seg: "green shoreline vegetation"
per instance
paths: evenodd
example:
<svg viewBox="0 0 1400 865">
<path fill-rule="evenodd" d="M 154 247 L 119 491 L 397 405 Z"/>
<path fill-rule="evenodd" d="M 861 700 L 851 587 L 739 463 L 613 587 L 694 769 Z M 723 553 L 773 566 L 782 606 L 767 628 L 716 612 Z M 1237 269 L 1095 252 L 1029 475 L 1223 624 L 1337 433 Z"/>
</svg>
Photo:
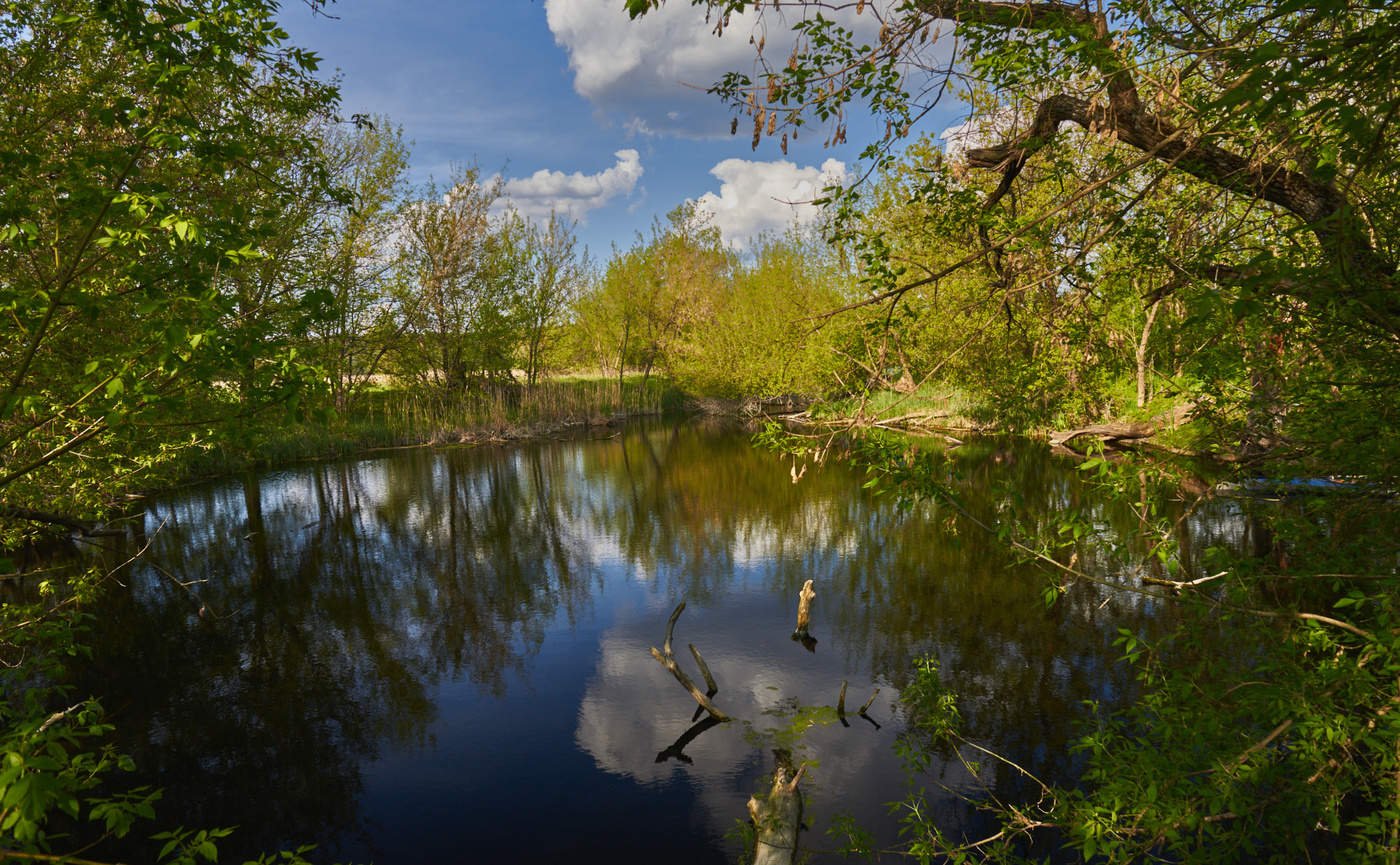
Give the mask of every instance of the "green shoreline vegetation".
<svg viewBox="0 0 1400 865">
<path fill-rule="evenodd" d="M 1232 459 L 1240 477 L 1302 486 L 1331 477 L 1355 496 L 1309 496 L 1271 518 L 1269 547 L 1250 559 L 1209 552 L 1218 574 L 1181 573 L 1171 528 L 1146 503 L 1154 483 L 1194 496 L 1169 467 L 1088 457 L 1081 468 L 1141 511 L 1143 531 L 1163 570 L 1161 600 L 1185 610 L 1180 631 L 1160 646 L 1121 633 L 1122 661 L 1137 668 L 1144 695 L 1126 715 L 1101 715 L 1079 743 L 1087 774 L 1072 790 L 1043 779 L 1048 809 L 1033 819 L 1021 803 L 981 802 L 1002 828 L 986 840 L 945 837 L 932 821 L 911 818 L 902 852 L 919 861 L 1019 860 L 1046 830 L 1086 860 L 1201 862 L 1335 860 L 1400 863 L 1400 584 L 1393 484 L 1400 475 L 1400 284 L 1400 6 L 1340 0 L 1118 4 L 918 0 L 885 8 L 877 40 L 825 15 L 784 19 L 800 38 L 787 61 L 728 76 L 714 88 L 761 143 L 822 127 L 840 141 L 857 107 L 888 122 L 866 151 L 867 180 L 826 194 L 824 223 L 734 249 L 692 202 L 598 261 L 579 246 L 573 223 L 559 214 L 533 222 L 504 207 L 502 182 L 469 165 L 416 189 L 407 184 L 408 145 L 390 117 L 341 116 L 338 90 L 276 24 L 277 5 L 263 0 L 12 0 L 0 4 L 0 478 L 0 551 L 96 527 L 135 493 L 190 477 L 413 443 L 478 440 L 673 408 L 686 399 L 812 404 L 803 417 L 832 427 L 763 437 L 795 459 L 826 458 L 833 430 L 872 484 L 903 498 L 958 501 L 940 453 L 861 426 L 947 426 L 1039 433 L 1114 423 L 1150 424 L 1161 447 Z M 101 614 L 105 571 L 54 579 L 0 554 L 0 859 L 80 862 L 102 854 L 71 839 L 142 831 L 160 791 L 124 790 L 100 705 L 53 684 L 82 646 L 82 619 Z M 1047 567 L 1047 604 L 1074 588 L 1078 547 L 1095 535 L 1070 508 L 1053 523 L 1020 521 L 1010 493 L 996 536 Z M 956 684 L 927 663 L 905 703 L 911 755 L 958 746 Z M 223 828 L 166 833 L 163 863 L 214 862 Z M 918 124 L 932 92 L 968 105 L 962 137 L 941 143 Z M 1229 624 L 1259 670 L 1242 679 L 1235 659 L 1209 657 L 1202 635 Z M 694 0 L 722 22 L 744 12 L 778 13 L 777 0 Z M 955 22 L 960 39 L 952 67 L 933 66 L 922 48 Z M 649 14 L 663 0 L 624 0 L 632 16 Z M 602 378 L 569 382 L 561 374 L 600 369 Z M 265 861 L 302 861 L 304 850 L 270 855 Z M 788 0 L 784 12 L 823 4 Z"/>
</svg>

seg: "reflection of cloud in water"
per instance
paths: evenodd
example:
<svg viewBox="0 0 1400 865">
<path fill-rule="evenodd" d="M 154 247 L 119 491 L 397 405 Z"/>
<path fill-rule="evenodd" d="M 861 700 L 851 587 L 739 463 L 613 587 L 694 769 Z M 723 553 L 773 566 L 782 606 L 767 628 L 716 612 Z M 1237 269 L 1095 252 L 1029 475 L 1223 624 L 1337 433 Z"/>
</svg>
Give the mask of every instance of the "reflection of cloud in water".
<svg viewBox="0 0 1400 865">
<path fill-rule="evenodd" d="M 767 625 L 774 633 L 755 641 L 753 628 L 719 626 L 727 633 L 716 635 L 713 621 L 688 629 L 682 615 L 674 645 L 677 660 L 698 683 L 701 679 L 686 647 L 687 638 L 696 641 L 718 682 L 716 705 L 739 720 L 706 730 L 683 748 L 690 764 L 672 758 L 658 763 L 658 756 L 691 728 L 695 703 L 648 651 L 664 634 L 664 619 L 625 622 L 601 638 L 599 661 L 581 702 L 574 741 L 604 770 L 648 785 L 686 783 L 696 787 L 705 820 L 713 831 L 723 834 L 746 815 L 745 802 L 772 767 L 771 748 L 780 732 L 790 728 L 795 707 L 835 706 L 843 675 L 839 654 L 819 647 L 813 656 L 791 642 L 781 625 Z M 804 845 L 832 847 L 823 836 L 833 816 L 850 813 L 883 843 L 893 842 L 895 826 L 885 804 L 903 796 L 899 762 L 892 747 L 901 723 L 890 715 L 899 693 L 885 684 L 871 711 L 881 726 L 880 730 L 855 714 L 877 684 L 854 680 L 847 694 L 850 727 L 843 727 L 830 711 L 827 723 L 809 727 L 794 748 L 795 759 L 810 762 L 803 786 L 810 833 L 804 833 Z M 967 779 L 950 770 L 943 783 L 962 785 Z"/>
</svg>

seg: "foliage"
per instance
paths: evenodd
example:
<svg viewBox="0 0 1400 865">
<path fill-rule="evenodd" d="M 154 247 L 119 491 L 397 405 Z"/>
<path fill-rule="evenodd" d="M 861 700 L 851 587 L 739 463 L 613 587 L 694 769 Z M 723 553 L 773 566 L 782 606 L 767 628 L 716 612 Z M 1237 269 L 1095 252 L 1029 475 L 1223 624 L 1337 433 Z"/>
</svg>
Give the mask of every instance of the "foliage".
<svg viewBox="0 0 1400 865">
<path fill-rule="evenodd" d="M 692 203 L 671 211 L 665 223 L 654 222 L 649 239 L 639 235 L 627 251 L 616 250 L 604 270 L 579 300 L 575 327 L 580 356 L 621 378 L 625 369 L 638 369 L 646 379 L 656 369 L 670 369 L 699 328 L 714 318 L 718 298 L 733 263 L 720 238 L 719 232 Z"/>
<path fill-rule="evenodd" d="M 518 315 L 523 335 L 519 360 L 528 387 L 538 384 L 557 352 L 565 321 L 581 289 L 584 276 L 590 268 L 586 252 L 581 257 L 577 250 L 576 224 L 554 212 L 542 225 L 531 224 L 525 238 L 526 267 L 529 274 L 518 299 Z"/>
<path fill-rule="evenodd" d="M 350 205 L 327 213 L 318 225 L 310 247 L 316 263 L 307 281 L 317 286 L 326 314 L 310 326 L 308 352 L 325 375 L 336 410 L 345 411 L 383 369 L 385 358 L 407 321 L 394 315 L 391 303 L 395 281 L 402 278 L 394 238 L 405 193 L 404 182 L 409 156 L 399 128 L 393 127 L 387 118 L 371 118 L 348 130 L 333 125 L 322 131 L 322 153 L 339 186 L 352 199 Z"/>
<path fill-rule="evenodd" d="M 286 213 L 328 190 L 306 127 L 334 106 L 335 90 L 313 79 L 316 57 L 283 44 L 285 37 L 263 2 L 206 4 L 58 1 L 5 4 L 0 19 L 0 60 L 7 72 L 0 128 L 0 309 L 8 323 L 0 335 L 0 448 L 6 456 L 0 487 L 6 521 L 0 541 L 9 546 L 23 536 L 36 510 L 95 517 L 123 487 L 157 472 L 181 451 L 198 446 L 215 418 L 293 399 L 307 372 L 283 337 L 312 312 L 296 295 L 280 294 L 276 308 L 247 294 Z M 236 381 L 233 391 L 215 384 Z"/>
<path fill-rule="evenodd" d="M 1323 470 L 1374 471 L 1376 461 L 1393 462 L 1393 370 L 1400 309 L 1395 302 L 1395 108 L 1394 57 L 1361 47 L 1387 44 L 1400 22 L 1393 10 L 1347 0 L 1286 4 L 1208 2 L 1191 7 L 1115 3 L 1096 9 L 1052 1 L 1017 7 L 975 0 L 842 4 L 756 0 L 694 0 L 713 14 L 721 30 L 739 19 L 792 29 L 792 38 L 759 40 L 757 73 L 732 72 L 712 89 L 741 116 L 755 121 L 755 144 L 821 122 L 842 141 L 849 113 L 861 109 L 884 121 L 884 133 L 864 153 L 895 188 L 872 196 L 850 189 L 833 197 L 835 237 L 849 244 L 863 267 L 867 303 L 890 303 L 894 340 L 915 367 L 919 351 L 954 384 L 988 394 L 987 415 L 1011 426 L 1071 423 L 1127 410 L 1118 381 L 1135 376 L 1137 407 L 1155 391 L 1173 393 L 1213 426 L 1220 446 L 1251 456 L 1268 451 Z M 964 97 L 973 111 L 939 155 L 923 142 L 900 149 L 919 121 L 947 93 Z M 636 17 L 661 0 L 635 0 L 627 8 Z"/>
<path fill-rule="evenodd" d="M 669 364 L 671 374 L 683 388 L 700 394 L 727 397 L 768 397 L 791 393 L 822 395 L 839 388 L 838 372 L 848 365 L 838 354 L 851 339 L 852 323 L 846 320 L 827 321 L 813 316 L 813 312 L 837 307 L 845 299 L 844 277 L 833 257 L 810 239 L 794 233 L 786 237 L 764 239 L 752 253 L 753 261 L 737 263 L 728 277 L 699 287 L 713 295 L 711 314 L 698 320 L 676 347 Z"/>
<path fill-rule="evenodd" d="M 907 824 L 909 851 L 917 856 L 952 855 L 954 851 L 1019 860 L 1034 834 L 1050 830 L 1089 859 L 1123 862 L 1154 860 L 1192 862 L 1295 861 L 1324 852 L 1340 861 L 1372 861 L 1395 852 L 1400 730 L 1391 710 L 1400 695 L 1400 643 L 1395 626 L 1395 575 L 1386 571 L 1395 554 L 1393 539 L 1396 513 L 1392 503 L 1340 493 L 1334 498 L 1303 495 L 1274 505 L 1258 501 L 1249 514 L 1263 543 L 1254 558 L 1235 560 L 1220 550 L 1207 550 L 1195 570 L 1185 566 L 1172 523 L 1154 511 L 1145 495 L 1139 513 L 1149 555 L 1163 563 L 1155 582 L 1171 587 L 1180 626 L 1160 640 L 1120 627 L 1116 644 L 1137 675 L 1142 697 L 1120 714 L 1087 705 L 1088 726 L 1074 748 L 1086 763 L 1075 783 L 1053 780 L 1041 789 L 1038 812 L 1021 803 L 978 799 L 1002 827 L 990 844 L 946 837 L 935 816 L 918 807 L 918 793 L 904 805 L 918 816 Z M 987 758 L 1004 759 L 992 749 L 961 738 L 955 680 L 946 686 L 925 661 L 915 682 L 903 690 L 909 730 L 900 741 L 906 762 L 918 773 L 934 755 L 962 754 L 969 746 Z M 1010 513 L 1004 534 L 1013 545 L 1056 568 L 1052 605 L 1092 578 L 1075 566 L 1085 541 L 1094 538 L 1093 523 L 1069 514 L 1049 526 L 1050 544 L 1025 535 L 1031 514 Z M 952 499 L 933 462 L 886 443 L 857 445 L 856 458 L 869 466 L 875 481 L 900 496 Z M 1091 459 L 1083 471 L 1118 497 L 1131 499 L 1145 482 L 1145 467 Z"/>
<path fill-rule="evenodd" d="M 1400 850 L 1400 732 L 1392 715 L 1397 692 L 1393 502 L 1379 491 L 1398 473 L 1395 388 L 1400 311 L 1396 284 L 1400 91 L 1395 83 L 1400 12 L 1388 6 L 1345 0 L 1275 4 L 1246 2 L 1072 4 L 921 0 L 888 4 L 698 0 L 724 28 L 740 13 L 790 21 L 794 40 L 757 40 L 757 74 L 730 73 L 713 88 L 738 114 L 754 120 L 754 144 L 819 120 L 844 141 L 847 113 L 859 105 L 886 124 L 864 153 L 883 174 L 874 194 L 838 193 L 835 237 L 853 247 L 865 271 L 866 303 L 883 305 L 906 367 L 923 362 L 986 397 L 988 414 L 1021 427 L 1122 413 L 1122 382 L 1131 375 L 1138 410 L 1156 390 L 1178 395 L 1212 431 L 1213 445 L 1287 479 L 1293 473 L 1363 475 L 1374 487 L 1364 503 L 1297 490 L 1276 512 L 1251 514 L 1270 543 L 1244 559 L 1214 555 L 1219 573 L 1190 572 L 1145 500 L 1140 508 L 1144 540 L 1154 550 L 1183 623 L 1168 641 L 1121 634 L 1125 655 L 1139 670 L 1143 696 L 1126 716 L 1097 715 L 1081 743 L 1085 776 L 1055 790 L 1052 815 L 1032 820 L 1021 805 L 991 801 L 1003 828 L 986 842 L 948 844 L 913 797 L 911 851 L 925 856 L 1015 856 L 1025 836 L 1050 828 L 1089 860 L 1290 861 L 1313 855 L 1368 862 Z M 1070 512 L 1057 521 L 1020 513 L 1011 498 L 996 523 L 1004 539 L 1056 570 L 1047 599 L 1061 604 L 1084 576 L 1074 558 L 1095 527 Z M 880 484 L 908 497 L 947 497 L 941 467 L 912 449 L 880 444 L 850 449 Z M 919 118 L 947 91 L 963 96 L 973 111 L 940 154 L 923 142 L 898 153 Z M 1151 470 L 1140 462 L 1119 471 L 1098 460 L 1088 465 L 1126 499 Z M 856 24 L 863 13 L 878 21 L 878 38 L 863 39 Z M 765 43 L 794 47 L 787 58 L 763 58 Z M 662 0 L 631 0 L 630 14 L 645 14 Z M 1233 644 L 1215 642 L 1226 625 Z M 974 331 L 956 343 L 959 323 Z"/>
<path fill-rule="evenodd" d="M 310 236 L 342 198 L 320 153 L 338 99 L 335 86 L 316 79 L 317 57 L 290 45 L 274 19 L 277 5 L 259 0 L 216 2 L 31 0 L 0 4 L 0 69 L 5 70 L 0 115 L 0 359 L 0 549 L 33 540 L 45 524 L 87 534 L 129 488 L 167 480 L 184 459 L 222 434 L 228 422 L 276 407 L 295 408 L 318 378 L 297 353 L 312 323 L 324 316 L 324 297 L 306 284 L 315 261 Z M 101 571 L 39 581 L 32 598 L 8 591 L 0 610 L 3 692 L 0 702 L 0 833 L 7 858 L 40 859 L 72 855 L 76 837 L 120 838 L 151 817 L 159 792 L 145 788 L 116 792 L 131 761 L 112 750 L 101 706 L 55 687 L 64 659 L 80 653 L 80 626 L 107 574 Z M 214 841 L 228 830 L 185 833 L 166 852 L 175 861 L 215 860 Z"/>
</svg>

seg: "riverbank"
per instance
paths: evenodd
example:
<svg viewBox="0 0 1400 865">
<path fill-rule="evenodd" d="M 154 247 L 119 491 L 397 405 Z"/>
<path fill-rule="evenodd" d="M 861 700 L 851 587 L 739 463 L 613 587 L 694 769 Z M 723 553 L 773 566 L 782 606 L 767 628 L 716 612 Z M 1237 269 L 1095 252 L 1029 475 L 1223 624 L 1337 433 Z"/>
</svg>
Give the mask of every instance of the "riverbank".
<svg viewBox="0 0 1400 865">
<path fill-rule="evenodd" d="M 251 424 L 233 433 L 225 443 L 191 454 L 179 468 L 177 483 L 314 460 L 339 459 L 391 449 L 499 443 L 556 437 L 587 429 L 614 427 L 630 418 L 660 415 L 681 410 L 684 396 L 665 379 L 636 377 L 626 379 L 572 378 L 551 379 L 532 386 L 516 386 L 448 395 L 415 393 L 407 390 L 388 389 L 367 393 L 344 411 L 323 414 L 292 423 Z"/>
<path fill-rule="evenodd" d="M 1057 451 L 1082 453 L 1094 446 L 1109 450 L 1147 449 L 1178 456 L 1227 458 L 1205 427 L 1192 416 L 1192 405 L 1183 401 L 1157 400 L 1146 406 L 1093 419 L 1071 418 L 1062 423 L 1022 428 L 990 415 L 971 396 L 954 389 L 923 387 L 911 392 L 879 391 L 844 399 L 798 404 L 793 401 L 745 401 L 738 413 L 750 416 L 761 413 L 807 429 L 826 430 L 879 429 L 957 440 L 958 436 L 1010 434 L 1046 441 Z"/>
</svg>

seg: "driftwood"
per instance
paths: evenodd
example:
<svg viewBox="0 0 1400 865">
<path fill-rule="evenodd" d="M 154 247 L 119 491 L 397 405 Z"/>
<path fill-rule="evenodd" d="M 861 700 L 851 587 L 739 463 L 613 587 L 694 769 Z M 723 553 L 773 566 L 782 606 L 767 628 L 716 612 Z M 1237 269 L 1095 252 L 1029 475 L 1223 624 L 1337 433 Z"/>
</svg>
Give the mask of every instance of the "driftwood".
<svg viewBox="0 0 1400 865">
<path fill-rule="evenodd" d="M 669 617 L 663 649 L 659 650 L 654 647 L 650 649 L 652 656 L 672 673 L 677 680 L 691 695 L 702 709 L 709 713 L 711 717 L 718 721 L 727 721 L 731 718 L 714 706 L 707 695 L 701 692 L 695 684 L 676 662 L 672 650 L 672 641 L 675 624 L 686 606 L 685 601 L 681 601 Z M 699 659 L 699 653 L 692 647 L 693 654 Z M 708 673 L 708 667 L 702 663 L 702 670 Z M 708 683 L 713 684 L 712 677 L 706 676 Z"/>
<path fill-rule="evenodd" d="M 707 664 L 695 644 L 689 644 L 689 649 L 696 662 L 707 685 L 705 696 L 712 700 L 718 691 L 718 686 Z M 702 705 L 698 705 L 692 718 L 692 722 L 698 721 L 706 708 Z"/>
<path fill-rule="evenodd" d="M 748 810 L 755 829 L 754 865 L 791 865 L 796 859 L 798 848 L 798 837 L 801 827 L 803 803 L 798 785 L 805 770 L 805 765 L 794 770 L 790 753 L 782 749 L 774 750 L 775 768 L 771 789 L 764 799 L 755 794 L 748 801 Z"/>
</svg>

